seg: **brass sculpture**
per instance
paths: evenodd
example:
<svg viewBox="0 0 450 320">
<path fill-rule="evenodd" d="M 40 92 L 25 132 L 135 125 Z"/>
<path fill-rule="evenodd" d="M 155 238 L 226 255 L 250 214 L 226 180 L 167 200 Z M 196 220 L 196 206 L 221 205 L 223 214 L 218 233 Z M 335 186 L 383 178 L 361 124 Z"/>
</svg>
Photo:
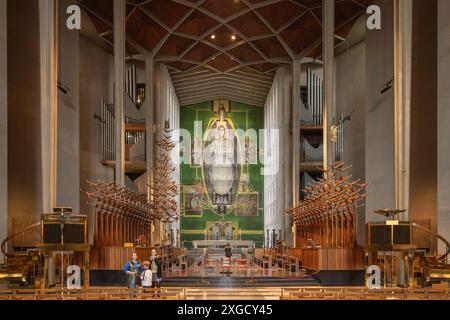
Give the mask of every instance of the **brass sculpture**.
<svg viewBox="0 0 450 320">
<path fill-rule="evenodd" d="M 179 192 L 179 185 L 174 178 L 173 174 L 176 170 L 176 166 L 172 163 L 171 154 L 176 145 L 171 138 L 171 132 L 169 122 L 166 120 L 164 131 L 162 138 L 155 143 L 160 149 L 154 159 L 153 174 L 153 180 L 150 186 L 152 208 L 159 221 L 166 223 L 170 223 L 179 220 L 179 204 L 177 199 Z"/>
<path fill-rule="evenodd" d="M 308 194 L 305 200 L 289 209 L 288 213 L 292 216 L 297 228 L 300 244 L 306 246 L 313 240 L 318 246 L 330 248 L 354 248 L 356 245 L 354 221 L 357 208 L 363 205 L 363 200 L 368 196 L 364 192 L 366 184 L 361 184 L 359 180 L 350 181 L 350 176 L 344 174 L 351 166 L 345 167 L 345 163 L 342 162 L 333 166 L 329 166 L 328 170 L 323 170 L 325 176 L 312 185 L 302 190 Z"/>
</svg>

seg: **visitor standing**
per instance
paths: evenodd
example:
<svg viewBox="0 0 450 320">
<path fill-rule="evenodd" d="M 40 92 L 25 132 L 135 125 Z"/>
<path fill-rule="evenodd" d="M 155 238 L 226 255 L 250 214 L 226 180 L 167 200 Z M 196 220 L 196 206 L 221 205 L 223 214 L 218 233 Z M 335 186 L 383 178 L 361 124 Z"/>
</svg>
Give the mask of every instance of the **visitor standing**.
<svg viewBox="0 0 450 320">
<path fill-rule="evenodd" d="M 156 249 L 152 249 L 150 258 L 152 277 L 152 288 L 161 288 L 162 276 L 162 257 L 157 253 Z M 160 296 L 160 291 L 157 291 L 158 295 L 159 298 Z"/>
<path fill-rule="evenodd" d="M 145 288 L 146 289 L 150 289 L 152 286 L 152 272 L 150 269 L 151 263 L 148 261 L 144 261 L 142 265 L 143 265 L 143 269 L 144 269 L 141 275 L 142 285 L 143 290 L 144 288 L 144 292 L 146 292 Z"/>
<path fill-rule="evenodd" d="M 232 256 L 232 248 L 229 243 L 228 243 L 225 248 L 225 254 L 226 258 L 231 258 Z"/>
<path fill-rule="evenodd" d="M 138 259 L 138 255 L 134 252 L 131 259 L 127 262 L 124 268 L 124 271 L 127 275 L 127 280 L 128 288 L 131 289 L 137 289 L 141 284 L 141 277 L 140 277 L 142 270 L 142 266 L 139 260 Z M 132 290 L 131 296 L 134 297 L 134 292 L 132 292 L 136 290 Z"/>
</svg>

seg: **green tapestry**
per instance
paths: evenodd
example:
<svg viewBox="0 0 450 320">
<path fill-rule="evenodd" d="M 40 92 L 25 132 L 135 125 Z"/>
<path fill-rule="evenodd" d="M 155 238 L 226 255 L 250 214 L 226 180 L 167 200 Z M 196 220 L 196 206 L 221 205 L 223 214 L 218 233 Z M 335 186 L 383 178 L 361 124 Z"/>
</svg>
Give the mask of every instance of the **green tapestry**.
<svg viewBox="0 0 450 320">
<path fill-rule="evenodd" d="M 180 128 L 188 131 L 191 137 L 191 141 L 189 145 L 184 144 L 180 151 L 182 159 L 189 159 L 189 163 L 181 162 L 181 242 L 185 247 L 192 248 L 192 240 L 253 240 L 257 247 L 262 247 L 264 239 L 264 177 L 261 173 L 262 165 L 260 159 L 261 148 L 260 131 L 264 124 L 264 114 L 262 108 L 235 102 L 207 102 L 194 105 L 181 107 L 180 116 Z"/>
</svg>

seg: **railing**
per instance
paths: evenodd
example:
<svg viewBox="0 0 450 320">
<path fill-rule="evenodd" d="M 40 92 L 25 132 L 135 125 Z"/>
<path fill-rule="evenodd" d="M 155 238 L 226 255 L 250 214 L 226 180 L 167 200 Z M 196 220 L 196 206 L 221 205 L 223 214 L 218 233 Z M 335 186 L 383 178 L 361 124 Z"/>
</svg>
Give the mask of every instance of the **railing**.
<svg viewBox="0 0 450 320">
<path fill-rule="evenodd" d="M 448 289 L 406 289 L 400 288 L 378 289 L 372 290 L 365 288 L 329 288 L 305 287 L 303 288 L 282 288 L 281 299 L 284 300 L 450 300 L 450 293 Z"/>
<path fill-rule="evenodd" d="M 77 290 L 63 289 L 22 289 L 0 290 L 0 300 L 163 300 L 182 300 L 186 299 L 186 293 L 184 288 L 159 288 L 145 289 L 141 288 L 137 289 L 119 288 L 103 288 L 99 289 L 95 288 L 89 289 L 81 289 Z"/>
<path fill-rule="evenodd" d="M 42 222 L 38 222 L 26 227 L 18 232 L 11 235 L 2 241 L 1 246 L 1 251 L 4 257 L 7 258 L 15 256 L 12 254 L 7 254 L 6 250 L 6 246 L 8 242 L 21 235 L 28 231 L 32 230 L 38 227 L 40 227 L 41 223 Z"/>
</svg>

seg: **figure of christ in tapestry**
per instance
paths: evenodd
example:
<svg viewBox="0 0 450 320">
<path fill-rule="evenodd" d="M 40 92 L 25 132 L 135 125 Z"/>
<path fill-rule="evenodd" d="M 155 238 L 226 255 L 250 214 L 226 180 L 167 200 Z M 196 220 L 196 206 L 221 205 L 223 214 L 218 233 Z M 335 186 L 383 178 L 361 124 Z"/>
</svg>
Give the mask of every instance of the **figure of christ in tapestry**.
<svg viewBox="0 0 450 320">
<path fill-rule="evenodd" d="M 219 109 L 219 119 L 214 121 L 205 133 L 203 170 L 206 190 L 211 204 L 218 214 L 224 215 L 230 213 L 234 204 L 238 190 L 240 179 L 241 169 L 240 162 L 239 142 L 237 138 L 233 127 L 226 117 L 224 108 Z"/>
</svg>

